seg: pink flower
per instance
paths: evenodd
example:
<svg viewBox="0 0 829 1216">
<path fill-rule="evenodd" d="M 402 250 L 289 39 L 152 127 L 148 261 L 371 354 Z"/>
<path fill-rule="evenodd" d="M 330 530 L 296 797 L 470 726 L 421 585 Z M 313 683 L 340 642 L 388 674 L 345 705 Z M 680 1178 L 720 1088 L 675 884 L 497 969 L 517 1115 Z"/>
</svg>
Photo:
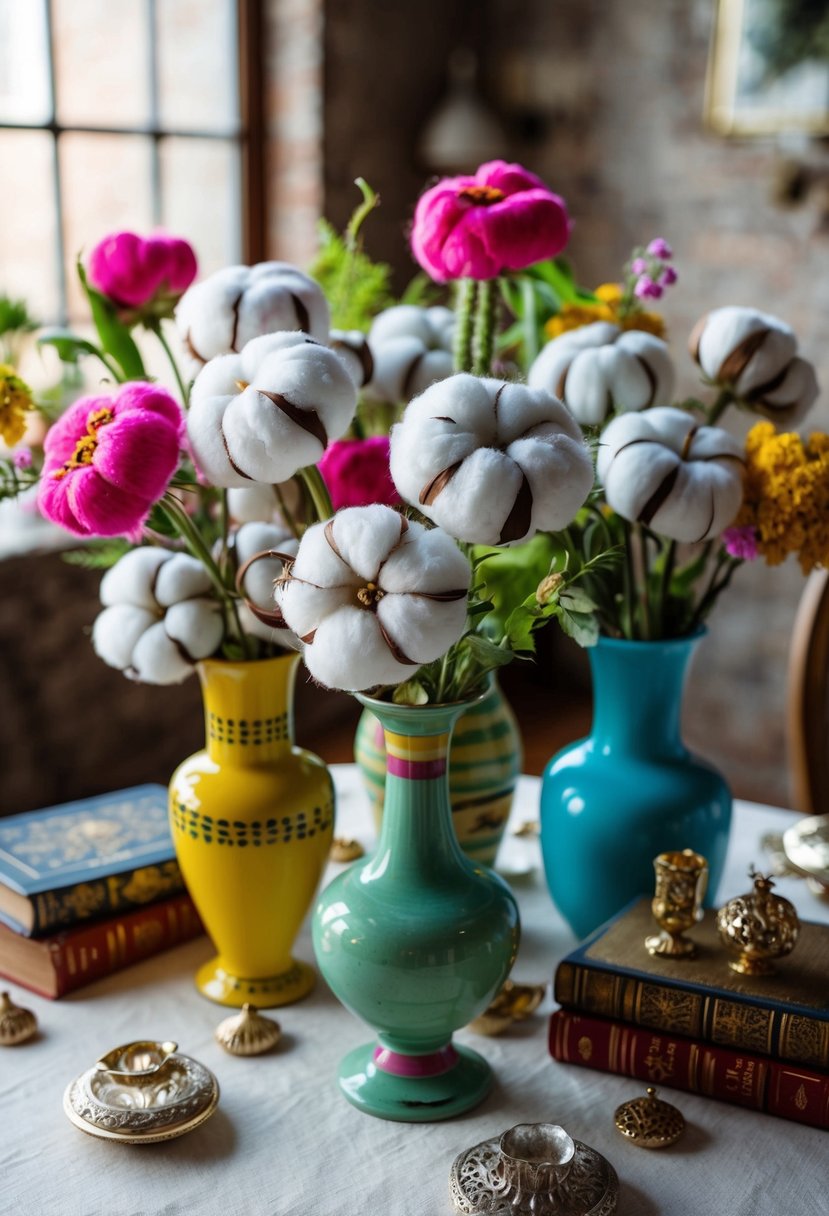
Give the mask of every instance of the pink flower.
<svg viewBox="0 0 829 1216">
<path fill-rule="evenodd" d="M 176 400 L 161 387 L 141 382 L 123 384 L 115 397 L 87 397 L 76 401 L 49 430 L 44 441 L 44 461 L 38 493 L 38 507 L 46 517 L 78 536 L 128 536 L 136 539 L 152 505 L 162 496 L 178 462 L 184 419 Z"/>
<path fill-rule="evenodd" d="M 658 279 L 658 284 L 663 287 L 673 286 L 678 281 L 678 273 L 673 267 L 667 266 L 661 272 Z"/>
<path fill-rule="evenodd" d="M 540 179 L 519 165 L 493 161 L 480 166 L 474 175 L 446 178 L 424 193 L 417 203 L 411 237 L 412 253 L 423 269 L 438 283 L 467 276 L 479 280 L 491 279 L 508 270 L 519 270 L 557 255 L 565 246 L 569 237 L 570 223 L 564 201 L 549 190 Z"/>
<path fill-rule="evenodd" d="M 663 288 L 648 275 L 642 275 L 638 280 L 634 288 L 634 295 L 640 299 L 659 299 L 663 294 Z"/>
<path fill-rule="evenodd" d="M 197 264 L 195 253 L 187 240 L 161 234 L 143 238 L 135 233 L 124 231 L 107 236 L 93 248 L 88 260 L 88 275 L 90 283 L 116 304 L 129 308 L 141 308 L 160 295 L 176 299 L 186 290 L 196 276 Z"/>
<path fill-rule="evenodd" d="M 759 551 L 756 532 L 753 526 L 730 527 L 725 529 L 721 536 L 722 542 L 727 552 L 730 556 L 738 559 L 751 561 L 756 559 L 759 555 Z"/>
<path fill-rule="evenodd" d="M 328 447 L 318 465 L 328 488 L 334 509 L 353 506 L 364 506 L 377 503 L 389 506 L 396 506 L 401 500 L 389 473 L 389 439 L 385 436 L 375 436 L 365 439 L 333 441 Z"/>
<path fill-rule="evenodd" d="M 663 238 L 659 237 L 652 240 L 647 247 L 646 252 L 657 258 L 665 260 L 669 259 L 673 257 L 673 252 L 671 247 Z"/>
<path fill-rule="evenodd" d="M 640 275 L 648 271 L 649 265 L 648 260 L 642 257 L 636 257 L 631 263 L 631 272 L 635 275 Z"/>
<path fill-rule="evenodd" d="M 13 463 L 15 468 L 21 471 L 27 470 L 32 467 L 33 459 L 31 448 L 23 446 L 16 449 L 13 456 Z"/>
</svg>

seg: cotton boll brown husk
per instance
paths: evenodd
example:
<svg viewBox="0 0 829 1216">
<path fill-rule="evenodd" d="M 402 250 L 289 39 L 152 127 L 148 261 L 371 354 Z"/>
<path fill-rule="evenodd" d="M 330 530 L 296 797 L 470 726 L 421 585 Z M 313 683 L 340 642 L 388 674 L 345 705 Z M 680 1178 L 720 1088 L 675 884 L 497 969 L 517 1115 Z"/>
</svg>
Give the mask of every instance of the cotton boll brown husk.
<svg viewBox="0 0 829 1216">
<path fill-rule="evenodd" d="M 569 523 L 588 496 L 594 480 L 592 464 L 579 427 L 564 405 L 547 390 L 459 373 L 433 386 L 410 404 L 391 434 L 391 474 L 400 495 L 451 535 L 465 542 L 495 545 L 519 543 L 541 530 L 555 531 Z"/>
<path fill-rule="evenodd" d="M 252 340 L 239 355 L 225 355 L 210 362 L 193 385 L 188 422 L 188 435 L 196 465 L 212 484 L 224 487 L 245 487 L 253 481 L 272 485 L 287 480 L 300 468 L 317 462 L 331 439 L 339 437 L 349 426 L 356 407 L 356 389 L 344 365 L 335 352 L 298 334 L 281 332 Z"/>
<path fill-rule="evenodd" d="M 176 320 L 188 357 L 187 371 L 191 377 L 196 376 L 204 365 L 217 355 L 240 351 L 252 338 L 280 331 L 303 331 L 322 344 L 328 341 L 330 317 L 327 300 L 316 282 L 297 268 L 285 262 L 266 262 L 251 266 L 231 266 L 218 271 L 185 292 L 176 309 Z"/>
<path fill-rule="evenodd" d="M 238 529 L 231 540 L 238 571 L 258 554 L 275 549 L 293 558 L 296 553 L 299 541 L 279 525 L 251 522 Z M 261 557 L 252 562 L 245 574 L 241 588 L 245 596 L 261 611 L 268 613 L 274 610 L 274 585 L 285 569 L 280 558 Z M 242 604 L 239 609 L 244 631 L 263 640 L 292 649 L 298 648 L 299 643 L 290 630 L 278 628 L 257 618 L 247 605 Z"/>
<path fill-rule="evenodd" d="M 345 330 L 332 329 L 330 335 L 329 344 L 344 363 L 356 388 L 361 389 L 370 381 L 374 371 L 374 360 L 366 334 L 358 330 Z"/>
</svg>

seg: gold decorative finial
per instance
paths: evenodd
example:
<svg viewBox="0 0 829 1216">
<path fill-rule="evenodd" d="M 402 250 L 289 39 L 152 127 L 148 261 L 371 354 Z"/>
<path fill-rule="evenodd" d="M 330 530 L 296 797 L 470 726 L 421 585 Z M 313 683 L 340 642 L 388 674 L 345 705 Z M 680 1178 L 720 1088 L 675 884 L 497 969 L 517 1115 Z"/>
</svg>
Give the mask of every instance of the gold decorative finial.
<svg viewBox="0 0 829 1216">
<path fill-rule="evenodd" d="M 13 1002 L 8 991 L 3 991 L 0 995 L 0 1046 L 12 1046 L 20 1044 L 30 1039 L 37 1033 L 38 1025 L 36 1015 L 28 1009 L 20 1007 Z"/>
<path fill-rule="evenodd" d="M 677 1141 L 685 1129 L 685 1119 L 676 1107 L 658 1098 L 654 1086 L 647 1086 L 645 1097 L 638 1097 L 622 1104 L 615 1111 L 614 1120 L 616 1128 L 631 1143 L 644 1148 L 660 1148 L 669 1146 Z"/>
<path fill-rule="evenodd" d="M 231 1054 L 239 1056 L 250 1056 L 262 1054 L 273 1048 L 281 1039 L 281 1029 L 278 1022 L 259 1013 L 255 1006 L 246 1002 L 240 1012 L 227 1018 L 220 1023 L 215 1032 L 215 1038 L 222 1047 Z"/>
<path fill-rule="evenodd" d="M 787 955 L 795 946 L 799 933 L 800 922 L 794 905 L 788 900 L 773 893 L 774 882 L 771 877 L 756 872 L 753 865 L 748 870 L 754 884 L 753 891 L 728 901 L 717 913 L 717 926 L 721 940 L 727 948 L 739 956 L 728 964 L 738 974 L 749 976 L 772 975 L 775 971 L 774 960 Z"/>
</svg>

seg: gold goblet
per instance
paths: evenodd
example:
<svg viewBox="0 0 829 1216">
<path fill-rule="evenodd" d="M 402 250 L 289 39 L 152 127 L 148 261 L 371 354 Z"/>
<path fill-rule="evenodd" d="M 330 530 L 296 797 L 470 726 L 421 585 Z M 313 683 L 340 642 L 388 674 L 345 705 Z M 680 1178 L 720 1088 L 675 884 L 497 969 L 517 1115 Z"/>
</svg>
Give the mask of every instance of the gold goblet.
<svg viewBox="0 0 829 1216">
<path fill-rule="evenodd" d="M 702 918 L 702 902 L 708 882 L 708 866 L 705 858 L 690 849 L 662 853 L 654 859 L 656 882 L 652 912 L 662 932 L 645 938 L 645 945 L 649 953 L 680 958 L 691 958 L 696 952 L 696 944 L 681 935 Z"/>
</svg>

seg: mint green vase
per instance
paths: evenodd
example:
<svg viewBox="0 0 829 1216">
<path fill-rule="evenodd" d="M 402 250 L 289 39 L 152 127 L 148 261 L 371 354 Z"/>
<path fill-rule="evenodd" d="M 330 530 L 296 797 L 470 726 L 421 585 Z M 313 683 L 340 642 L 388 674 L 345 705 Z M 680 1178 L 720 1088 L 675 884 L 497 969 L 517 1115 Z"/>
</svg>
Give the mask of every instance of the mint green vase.
<svg viewBox="0 0 829 1216">
<path fill-rule="evenodd" d="M 507 976 L 516 956 L 519 938 L 519 912 L 511 891 L 498 875 L 465 857 L 454 834 L 447 778 L 447 756 L 453 724 L 476 700 L 433 706 L 399 706 L 360 696 L 359 701 L 381 721 L 385 734 L 387 773 L 382 829 L 375 853 L 338 876 L 322 893 L 313 916 L 313 942 L 320 970 L 339 1001 L 376 1029 L 378 1039 L 347 1054 L 339 1069 L 339 1084 L 347 1100 L 374 1116 L 408 1122 L 424 1122 L 449 1118 L 478 1104 L 493 1081 L 490 1066 L 477 1052 L 452 1044 L 452 1034 L 486 1009 Z"/>
</svg>

